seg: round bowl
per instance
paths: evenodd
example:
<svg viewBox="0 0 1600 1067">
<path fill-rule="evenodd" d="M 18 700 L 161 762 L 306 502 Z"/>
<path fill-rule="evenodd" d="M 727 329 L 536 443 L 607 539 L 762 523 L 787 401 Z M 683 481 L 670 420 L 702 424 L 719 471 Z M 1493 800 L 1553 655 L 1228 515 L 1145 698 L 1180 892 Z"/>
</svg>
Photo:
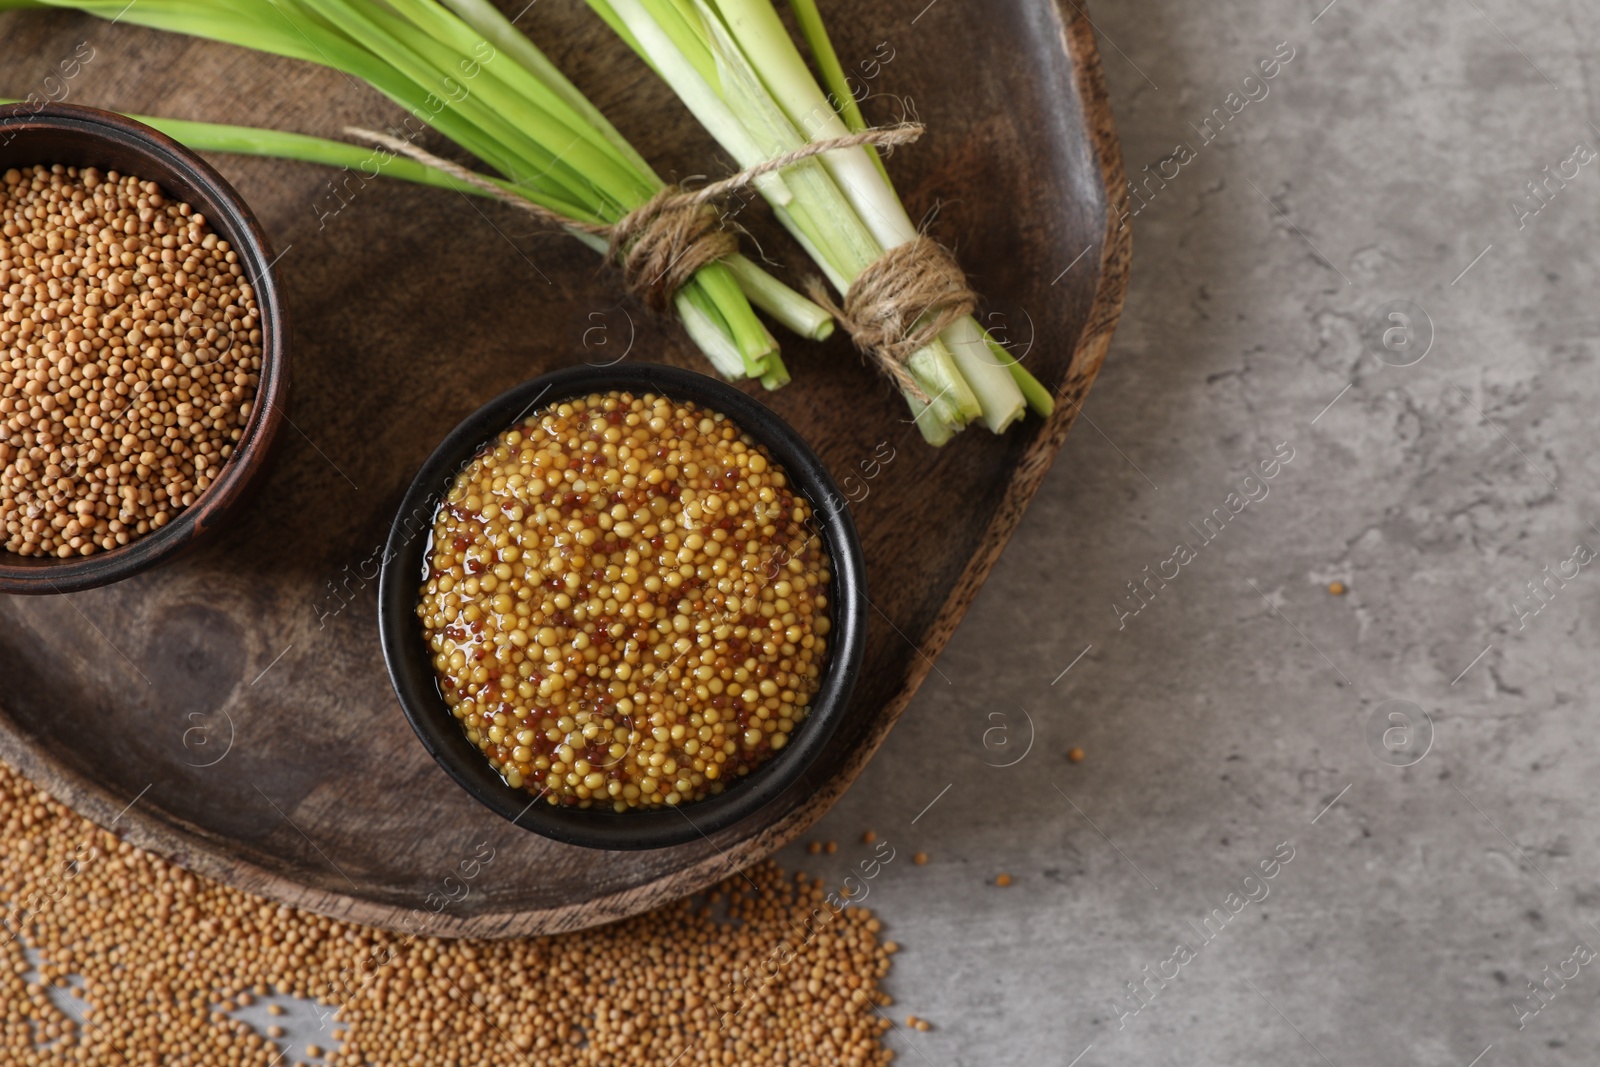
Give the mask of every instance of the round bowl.
<svg viewBox="0 0 1600 1067">
<path fill-rule="evenodd" d="M 774 800 L 814 762 L 845 714 L 863 656 L 867 605 L 863 556 L 851 516 L 825 467 L 801 437 L 766 406 L 721 381 L 690 371 L 654 364 L 625 364 L 607 367 L 577 367 L 550 373 L 510 389 L 462 422 L 427 459 L 403 500 L 386 542 L 379 587 L 379 621 L 384 659 L 404 713 L 426 749 L 462 788 L 501 816 L 541 835 L 572 845 L 611 850 L 657 849 L 695 841 L 740 821 Z M 557 806 L 506 784 L 464 732 L 443 699 L 416 612 L 437 504 L 481 447 L 533 411 L 559 401 L 615 389 L 693 402 L 725 415 L 766 448 L 812 505 L 816 523 L 832 563 L 832 642 L 809 714 L 795 728 L 787 745 L 765 763 L 715 796 L 662 809 L 624 812 Z"/>
<path fill-rule="evenodd" d="M 240 440 L 217 478 L 194 502 L 161 527 L 112 550 L 70 558 L 20 556 L 0 548 L 0 594 L 66 593 L 119 581 L 166 560 L 208 536 L 241 510 L 278 434 L 288 393 L 287 321 L 272 268 L 275 257 L 255 217 L 236 191 L 205 161 L 164 134 L 116 113 L 69 105 L 23 104 L 0 107 L 0 171 L 46 163 L 114 170 L 159 183 L 167 196 L 189 203 L 238 254 L 261 312 L 262 360 L 256 400 Z"/>
</svg>

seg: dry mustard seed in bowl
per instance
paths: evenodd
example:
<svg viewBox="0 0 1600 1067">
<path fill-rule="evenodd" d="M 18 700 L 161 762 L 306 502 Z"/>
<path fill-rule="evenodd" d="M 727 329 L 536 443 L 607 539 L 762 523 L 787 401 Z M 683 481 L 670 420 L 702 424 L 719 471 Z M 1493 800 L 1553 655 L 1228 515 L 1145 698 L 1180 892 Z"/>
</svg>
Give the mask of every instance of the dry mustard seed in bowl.
<svg viewBox="0 0 1600 1067">
<path fill-rule="evenodd" d="M 750 396 L 706 376 L 655 364 L 559 371 L 508 391 L 461 424 L 424 464 L 391 529 L 380 587 L 380 627 L 388 668 L 407 717 L 429 751 L 473 796 L 519 824 L 562 841 L 601 848 L 651 848 L 686 843 L 761 811 L 773 819 L 805 797 L 797 782 L 829 743 L 847 705 L 863 651 L 866 602 L 861 553 L 850 518 L 825 468 L 795 432 Z"/>
<path fill-rule="evenodd" d="M 780 751 L 808 712 L 828 649 L 830 567 L 807 502 L 755 441 L 722 414 L 659 395 L 612 391 L 552 404 L 503 433 L 459 475 L 434 520 L 428 570 L 418 608 L 445 700 L 471 740 L 509 784 L 554 803 L 627 809 L 675 805 L 715 795 Z"/>
<path fill-rule="evenodd" d="M 256 394 L 262 359 L 260 314 L 236 253 L 189 204 L 170 200 L 156 183 L 116 172 L 43 165 L 4 171 L 0 187 L 0 542 L 12 554 L 66 558 L 114 549 L 167 524 L 215 481 L 240 438 Z"/>
<path fill-rule="evenodd" d="M 161 562 L 222 529 L 247 502 L 278 436 L 289 391 L 286 317 L 276 285 L 272 247 L 246 203 L 210 165 L 169 137 L 122 115 L 72 105 L 0 105 L 0 594 L 51 594 L 77 591 L 124 579 Z"/>
</svg>

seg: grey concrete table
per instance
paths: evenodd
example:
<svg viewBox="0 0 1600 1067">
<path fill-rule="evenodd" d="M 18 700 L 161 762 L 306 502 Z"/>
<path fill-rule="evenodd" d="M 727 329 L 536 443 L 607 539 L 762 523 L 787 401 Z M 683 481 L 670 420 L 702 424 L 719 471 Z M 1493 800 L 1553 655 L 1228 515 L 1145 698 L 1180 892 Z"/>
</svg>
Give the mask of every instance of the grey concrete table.
<svg viewBox="0 0 1600 1067">
<path fill-rule="evenodd" d="M 1600 836 L 1590 815 L 1600 797 L 1595 711 L 1600 469 L 1589 435 L 1600 392 L 1595 284 L 1600 131 L 1590 77 L 1600 39 L 1600 8 L 1575 3 L 1450 0 L 1413 5 L 1356 0 L 1198 4 L 1134 0 L 1093 7 L 1129 173 L 1137 180 L 1133 285 L 1115 344 L 1085 413 L 995 574 L 879 758 L 814 836 L 840 842 L 836 855 L 786 851 L 783 860 L 838 880 L 875 850 L 858 842 L 872 828 L 896 857 L 861 886 L 904 949 L 890 983 L 896 1023 L 915 1013 L 936 1026 L 892 1037 L 903 1062 L 940 1066 L 1003 1064 L 1592 1065 L 1600 1042 Z"/>
</svg>

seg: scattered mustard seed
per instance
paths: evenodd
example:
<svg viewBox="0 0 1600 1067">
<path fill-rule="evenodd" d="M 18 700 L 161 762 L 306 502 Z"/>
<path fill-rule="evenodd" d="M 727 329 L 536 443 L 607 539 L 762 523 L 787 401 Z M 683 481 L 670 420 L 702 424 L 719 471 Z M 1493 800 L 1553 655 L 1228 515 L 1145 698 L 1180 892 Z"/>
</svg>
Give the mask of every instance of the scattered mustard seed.
<svg viewBox="0 0 1600 1067">
<path fill-rule="evenodd" d="M 269 1015 L 278 1016 L 286 1015 L 286 1010 L 279 1004 L 273 1003 L 268 1006 L 267 1010 Z"/>
<path fill-rule="evenodd" d="M 1334 581 L 1328 585 L 1327 589 L 1330 594 L 1336 596 L 1343 595 L 1346 591 L 1346 587 L 1342 582 Z"/>
<path fill-rule="evenodd" d="M 285 1028 L 275 1025 L 270 1025 L 267 1029 L 268 1036 L 276 1039 L 285 1036 Z"/>
<path fill-rule="evenodd" d="M 820 854 L 822 850 L 822 843 L 819 841 L 812 841 L 807 844 L 806 849 L 808 853 L 813 855 Z"/>
<path fill-rule="evenodd" d="M 1012 885 L 1012 876 L 1008 873 L 1001 873 L 996 876 L 994 884 L 999 887 L 1006 887 Z"/>
<path fill-rule="evenodd" d="M 793 1067 L 887 1067 L 893 1055 L 882 1043 L 892 999 L 880 988 L 891 958 L 877 936 L 882 924 L 864 907 L 833 908 L 819 880 L 787 876 L 769 861 L 745 869 L 706 894 L 727 900 L 726 915 L 712 916 L 689 899 L 600 928 L 547 938 L 464 940 L 412 937 L 297 911 L 198 878 L 86 822 L 0 763 L 0 878 L 8 901 L 34 901 L 15 938 L 0 943 L 0 1062 L 24 1064 L 203 1064 L 209 1067 L 282 1067 L 292 1061 L 262 1033 L 214 1009 L 247 990 L 312 1000 L 338 1019 L 345 1043 L 321 1060 L 327 1067 L 414 1064 L 662 1067 L 778 1062 Z M 74 973 L 82 978 L 90 1025 L 80 1025 L 58 1007 L 46 988 Z M 26 982 L 36 959 L 41 981 Z M 729 988 L 728 974 L 751 976 Z"/>
<path fill-rule="evenodd" d="M 924 865 L 928 862 L 928 857 L 926 853 L 919 851 L 913 855 L 912 859 L 914 864 L 919 866 Z"/>
<path fill-rule="evenodd" d="M 1068 750 L 1067 759 L 1072 763 L 1077 763 L 1082 762 L 1085 757 L 1085 752 L 1083 748 L 1076 746 Z"/>
<path fill-rule="evenodd" d="M 877 837 L 876 833 L 869 829 L 862 834 L 861 841 L 866 844 L 870 844 L 876 841 Z"/>
<path fill-rule="evenodd" d="M 838 848 L 837 842 L 833 841 L 830 841 L 825 844 L 824 849 L 827 854 L 834 854 L 837 852 Z"/>
</svg>

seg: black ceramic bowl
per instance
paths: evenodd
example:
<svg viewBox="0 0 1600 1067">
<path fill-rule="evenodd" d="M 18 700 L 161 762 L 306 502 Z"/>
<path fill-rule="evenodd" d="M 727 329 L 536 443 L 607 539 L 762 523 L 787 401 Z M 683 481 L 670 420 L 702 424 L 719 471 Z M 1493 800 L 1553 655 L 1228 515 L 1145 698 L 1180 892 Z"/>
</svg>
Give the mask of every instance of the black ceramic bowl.
<svg viewBox="0 0 1600 1067">
<path fill-rule="evenodd" d="M 278 435 L 288 394 L 287 321 L 272 269 L 274 254 L 255 217 L 236 191 L 206 162 L 164 134 L 121 115 L 78 106 L 17 104 L 0 107 L 0 170 L 57 164 L 117 171 L 159 183 L 167 196 L 189 203 L 237 253 L 252 286 L 261 315 L 262 359 L 256 403 L 232 454 L 216 481 L 169 523 L 123 546 L 86 557 L 22 557 L 0 548 L 0 593 L 63 593 L 111 583 L 160 563 L 209 535 L 242 509 Z"/>
<path fill-rule="evenodd" d="M 380 581 L 379 618 L 384 659 L 404 713 L 427 750 L 464 789 L 500 815 L 529 830 L 568 844 L 612 850 L 661 848 L 694 841 L 748 817 L 779 796 L 819 755 L 845 713 L 863 655 L 867 602 L 862 554 L 852 519 L 825 467 L 797 433 L 762 403 L 714 378 L 676 368 L 651 364 L 625 364 L 608 367 L 576 367 L 545 375 L 503 393 L 460 424 L 428 458 L 406 495 L 388 537 Z M 813 507 L 816 523 L 832 562 L 832 641 L 809 715 L 797 725 L 788 744 L 769 761 L 715 796 L 671 808 L 625 812 L 557 806 L 507 785 L 467 737 L 441 695 L 416 613 L 436 505 L 483 445 L 533 411 L 559 401 L 615 389 L 690 401 L 726 415 L 766 448 Z"/>
</svg>

